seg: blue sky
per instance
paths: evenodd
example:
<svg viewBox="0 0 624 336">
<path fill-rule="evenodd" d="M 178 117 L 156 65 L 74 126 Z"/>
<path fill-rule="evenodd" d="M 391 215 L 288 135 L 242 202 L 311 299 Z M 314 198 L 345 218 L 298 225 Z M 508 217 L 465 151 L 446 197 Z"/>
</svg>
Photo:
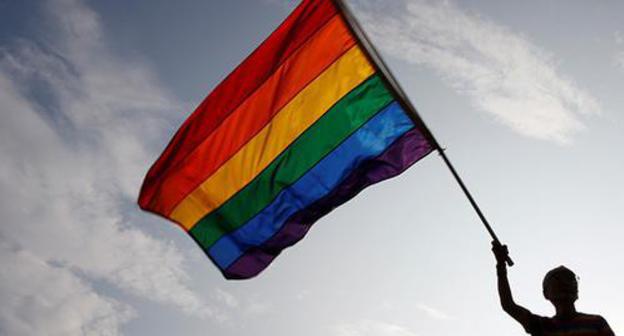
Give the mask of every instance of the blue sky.
<svg viewBox="0 0 624 336">
<path fill-rule="evenodd" d="M 496 296 L 494 264 L 486 233 L 439 157 L 431 155 L 397 178 L 375 186 L 320 221 L 305 240 L 289 250 L 258 278 L 243 282 L 227 282 L 186 235 L 174 225 L 138 210 L 135 200 L 143 176 L 181 122 L 207 94 L 284 19 L 297 2 L 275 0 L 217 1 L 108 1 L 62 0 L 28 1 L 0 0 L 0 212 L 4 219 L 0 229 L 0 302 L 0 335 L 164 335 L 253 335 L 411 336 L 524 334 L 523 330 L 500 310 Z M 541 279 L 547 270 L 564 263 L 580 276 L 579 310 L 602 314 L 618 334 L 624 332 L 623 273 L 619 264 L 624 234 L 624 162 L 620 147 L 624 142 L 624 4 L 616 1 L 480 1 L 353 0 L 349 3 L 428 124 L 443 145 L 517 263 L 509 272 L 516 300 L 536 313 L 550 316 L 554 311 L 541 296 Z"/>
</svg>

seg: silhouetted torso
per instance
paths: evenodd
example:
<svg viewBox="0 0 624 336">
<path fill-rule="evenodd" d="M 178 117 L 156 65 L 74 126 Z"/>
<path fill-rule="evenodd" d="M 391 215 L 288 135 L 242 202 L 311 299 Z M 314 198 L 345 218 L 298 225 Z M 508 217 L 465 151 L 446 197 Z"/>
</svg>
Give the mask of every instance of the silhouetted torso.
<svg viewBox="0 0 624 336">
<path fill-rule="evenodd" d="M 574 316 L 565 318 L 555 317 L 544 317 L 535 315 L 531 315 L 528 325 L 526 327 L 526 332 L 534 336 L 612 336 L 614 335 L 604 318 L 598 315 L 592 315 L 580 313 L 576 313 Z"/>
<path fill-rule="evenodd" d="M 575 304 L 578 298 L 578 287 L 577 276 L 569 269 L 564 266 L 556 267 L 547 273 L 542 283 L 544 297 L 553 304 L 557 314 L 553 317 L 544 317 L 533 314 L 527 309 L 517 304 L 513 299 L 508 279 L 506 261 L 508 257 L 508 251 L 506 246 L 502 245 L 497 241 L 493 241 L 492 247 L 497 263 L 496 265 L 500 303 L 503 310 L 523 326 L 526 332 L 534 336 L 615 336 L 604 318 L 598 315 L 590 315 L 577 312 Z"/>
</svg>

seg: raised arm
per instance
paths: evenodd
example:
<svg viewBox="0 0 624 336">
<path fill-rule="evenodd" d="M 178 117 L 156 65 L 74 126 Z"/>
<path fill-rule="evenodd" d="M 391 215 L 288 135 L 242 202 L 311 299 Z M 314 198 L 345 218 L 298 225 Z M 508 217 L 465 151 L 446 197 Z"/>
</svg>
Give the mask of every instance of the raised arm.
<svg viewBox="0 0 624 336">
<path fill-rule="evenodd" d="M 517 321 L 527 330 L 529 330 L 532 314 L 530 311 L 514 302 L 511 291 L 507 275 L 507 268 L 505 260 L 506 260 L 508 253 L 507 245 L 502 245 L 497 242 L 492 242 L 492 250 L 496 258 L 497 263 L 496 266 L 498 281 L 498 289 L 501 306 L 506 313 L 507 313 Z"/>
</svg>

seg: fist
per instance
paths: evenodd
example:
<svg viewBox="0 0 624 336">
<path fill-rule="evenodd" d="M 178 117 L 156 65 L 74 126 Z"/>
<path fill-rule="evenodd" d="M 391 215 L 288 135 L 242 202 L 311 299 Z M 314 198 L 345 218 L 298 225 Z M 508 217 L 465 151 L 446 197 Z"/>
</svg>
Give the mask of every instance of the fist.
<svg viewBox="0 0 624 336">
<path fill-rule="evenodd" d="M 506 245 L 502 245 L 498 242 L 493 240 L 492 245 L 492 250 L 495 256 L 496 260 L 498 264 L 504 264 L 508 257 L 509 252 L 507 247 Z"/>
</svg>

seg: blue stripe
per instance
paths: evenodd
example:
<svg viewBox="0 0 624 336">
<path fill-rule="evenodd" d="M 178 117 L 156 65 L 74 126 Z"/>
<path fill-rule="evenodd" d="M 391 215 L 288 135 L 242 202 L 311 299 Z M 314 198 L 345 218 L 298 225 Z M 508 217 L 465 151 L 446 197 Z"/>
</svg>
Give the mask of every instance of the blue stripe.
<svg viewBox="0 0 624 336">
<path fill-rule="evenodd" d="M 370 120 L 312 168 L 295 183 L 281 192 L 273 202 L 242 226 L 229 234 L 222 237 L 210 248 L 208 253 L 221 269 L 225 269 L 243 254 L 251 247 L 260 245 L 274 235 L 284 224 L 289 217 L 331 192 L 352 170 L 357 169 L 361 163 L 380 154 L 398 138 L 413 127 L 413 123 L 407 116 L 398 103 L 394 102 Z"/>
</svg>

